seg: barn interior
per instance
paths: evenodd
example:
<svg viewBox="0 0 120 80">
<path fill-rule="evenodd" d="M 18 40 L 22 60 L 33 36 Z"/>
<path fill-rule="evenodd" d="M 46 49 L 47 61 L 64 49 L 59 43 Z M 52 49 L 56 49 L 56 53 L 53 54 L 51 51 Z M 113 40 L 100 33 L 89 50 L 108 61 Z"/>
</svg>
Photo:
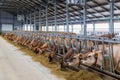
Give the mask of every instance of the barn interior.
<svg viewBox="0 0 120 80">
<path fill-rule="evenodd" d="M 1 46 L 0 53 L 1 61 L 2 65 L 0 67 L 4 69 L 0 71 L 1 76 L 0 77 L 1 80 L 39 80 L 43 79 L 48 80 L 89 80 L 87 79 L 94 80 L 120 80 L 120 24 L 119 19 L 120 21 L 120 0 L 0 0 L 0 42 Z M 26 59 L 25 55 L 31 57 L 30 59 Z M 39 61 L 39 65 L 35 63 Z M 48 71 L 45 69 L 49 69 Z M 44 74 L 43 76 L 42 71 Z M 9 51 L 6 50 L 11 50 Z M 28 66 L 28 71 L 27 69 Z M 57 69 L 55 70 L 52 69 Z M 25 77 L 24 75 L 25 72 Z"/>
</svg>

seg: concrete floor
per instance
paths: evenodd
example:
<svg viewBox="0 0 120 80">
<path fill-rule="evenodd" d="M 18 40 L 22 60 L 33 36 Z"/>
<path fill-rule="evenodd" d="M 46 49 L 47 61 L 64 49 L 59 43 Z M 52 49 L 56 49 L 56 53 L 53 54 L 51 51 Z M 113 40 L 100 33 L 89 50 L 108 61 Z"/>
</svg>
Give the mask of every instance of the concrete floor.
<svg viewBox="0 0 120 80">
<path fill-rule="evenodd" d="M 65 80 L 63 79 L 57 78 L 55 75 L 51 74 L 49 69 L 46 68 L 42 65 L 38 63 L 32 61 L 31 57 L 23 55 L 21 51 L 20 51 L 14 46 L 10 44 L 1 37 L 0 38 L 0 80 Z"/>
</svg>

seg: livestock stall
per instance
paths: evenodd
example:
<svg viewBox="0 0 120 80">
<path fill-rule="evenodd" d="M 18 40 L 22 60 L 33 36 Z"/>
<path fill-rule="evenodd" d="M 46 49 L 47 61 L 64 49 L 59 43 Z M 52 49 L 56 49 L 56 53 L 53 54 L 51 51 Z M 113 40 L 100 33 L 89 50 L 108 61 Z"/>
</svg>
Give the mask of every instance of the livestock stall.
<svg viewBox="0 0 120 80">
<path fill-rule="evenodd" d="M 119 16 L 120 14 L 120 0 L 1 0 L 0 3 L 0 33 L 2 37 L 3 38 L 14 45 L 16 45 L 22 49 L 26 49 L 26 51 L 36 58 L 40 57 L 38 61 L 38 62 L 42 63 L 49 63 L 44 65 L 49 66 L 55 65 L 60 67 L 59 68 L 57 67 L 58 72 L 59 72 L 63 75 L 65 79 L 70 80 L 83 80 L 83 79 L 79 77 L 83 77 L 82 75 L 78 75 L 77 72 L 79 73 L 83 70 L 88 71 L 85 73 L 89 73 L 89 72 L 93 73 L 93 75 L 97 74 L 98 77 L 105 80 L 108 79 L 120 79 L 120 35 L 119 24 L 120 24 L 119 20 L 120 20 Z M 71 70 L 75 72 L 68 73 L 73 76 L 70 76 L 67 77 L 63 74 L 67 72 L 68 71 L 66 70 L 70 71 Z M 87 78 L 88 75 L 83 76 Z M 75 79 L 72 78 L 76 75 Z M 55 73 L 59 75 L 61 74 L 57 73 Z M 41 60 L 45 61 L 43 62 Z M 93 78 L 88 78 L 91 79 Z"/>
</svg>

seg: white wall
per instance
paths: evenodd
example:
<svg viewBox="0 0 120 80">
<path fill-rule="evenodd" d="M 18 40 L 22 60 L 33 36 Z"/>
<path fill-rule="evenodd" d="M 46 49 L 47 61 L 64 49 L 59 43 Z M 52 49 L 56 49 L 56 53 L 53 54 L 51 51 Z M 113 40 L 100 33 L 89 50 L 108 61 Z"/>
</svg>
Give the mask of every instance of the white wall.
<svg viewBox="0 0 120 80">
<path fill-rule="evenodd" d="M 26 25 L 27 24 L 23 25 L 23 30 L 26 31 L 33 31 L 33 25 L 32 23 L 30 27 L 30 24 Z M 19 29 L 18 28 L 18 30 L 19 30 Z"/>
<path fill-rule="evenodd" d="M 2 31 L 12 31 L 13 29 L 13 25 L 9 24 L 2 24 Z"/>
</svg>

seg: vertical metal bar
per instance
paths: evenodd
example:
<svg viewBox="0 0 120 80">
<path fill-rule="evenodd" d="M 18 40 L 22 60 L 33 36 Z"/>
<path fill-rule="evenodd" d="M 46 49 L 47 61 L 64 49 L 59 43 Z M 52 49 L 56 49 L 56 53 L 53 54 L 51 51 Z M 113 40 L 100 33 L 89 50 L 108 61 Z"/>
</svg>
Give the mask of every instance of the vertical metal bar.
<svg viewBox="0 0 120 80">
<path fill-rule="evenodd" d="M 57 30 L 59 33 L 59 24 Z"/>
<path fill-rule="evenodd" d="M 34 22 L 33 31 L 36 31 L 36 17 L 35 13 L 36 11 L 34 9 Z"/>
<path fill-rule="evenodd" d="M 69 10 L 68 0 L 66 0 L 66 30 L 67 28 L 66 32 L 69 32 L 69 12 L 68 8 Z"/>
<path fill-rule="evenodd" d="M 23 24 L 23 20 L 21 20 L 20 23 L 20 30 L 22 31 Z"/>
<path fill-rule="evenodd" d="M 24 19 L 22 19 L 21 24 L 21 29 L 23 32 L 24 24 Z M 23 14 L 22 13 L 22 15 L 23 15 Z"/>
<path fill-rule="evenodd" d="M 114 18 L 113 20 L 114 16 L 114 0 L 110 0 L 110 21 L 109 30 L 110 34 L 114 33 Z M 111 61 L 110 59 L 111 63 L 111 71 L 114 72 L 114 60 L 113 56 L 114 58 L 113 53 L 113 46 L 111 42 L 110 45 L 111 50 L 110 48 L 111 55 L 110 53 Z"/>
<path fill-rule="evenodd" d="M 95 34 L 95 22 L 93 22 L 93 34 Z"/>
<path fill-rule="evenodd" d="M 20 30 L 20 27 L 21 23 L 19 22 L 18 30 Z"/>
<path fill-rule="evenodd" d="M 83 29 L 84 31 L 83 27 L 83 23 L 81 23 L 81 30 L 80 34 L 84 35 L 83 34 Z"/>
<path fill-rule="evenodd" d="M 26 19 L 26 29 L 28 32 L 28 14 L 27 12 Z"/>
<path fill-rule="evenodd" d="M 2 32 L 2 28 L 1 17 L 1 7 L 0 9 L 0 32 Z"/>
<path fill-rule="evenodd" d="M 65 29 L 66 25 L 64 23 L 64 32 L 67 32 L 65 31 L 66 27 Z"/>
<path fill-rule="evenodd" d="M 83 14 L 83 20 L 84 32 L 84 36 L 87 36 L 87 27 L 86 22 L 87 16 L 86 17 L 87 13 L 86 9 L 87 11 L 86 6 L 86 0 L 82 1 L 84 2 L 83 8 L 83 12 L 84 16 Z"/>
<path fill-rule="evenodd" d="M 41 32 L 42 30 L 42 23 L 41 25 Z"/>
<path fill-rule="evenodd" d="M 53 30 L 53 24 L 52 26 L 52 32 Z"/>
<path fill-rule="evenodd" d="M 102 68 L 105 69 L 105 63 L 106 65 L 105 60 L 104 54 L 105 56 L 104 44 L 104 38 L 102 38 L 102 44 L 103 50 L 102 48 L 103 52 L 102 50 L 103 61 L 102 64 Z"/>
<path fill-rule="evenodd" d="M 32 23 L 31 17 L 32 15 L 30 10 L 30 32 L 31 30 L 31 26 L 32 28 L 31 21 Z"/>
<path fill-rule="evenodd" d="M 84 13 L 83 18 L 83 22 L 84 26 L 83 24 L 84 28 L 84 36 L 87 36 L 87 27 L 86 22 L 87 16 L 85 15 L 87 15 L 86 2 L 88 0 L 83 0 L 83 15 Z M 87 47 L 87 41 L 85 40 L 84 48 L 86 49 Z"/>
<path fill-rule="evenodd" d="M 112 63 L 111 58 L 112 60 L 111 55 L 111 46 L 109 41 L 108 45 L 109 43 L 109 57 L 110 61 L 109 59 L 110 67 L 110 72 L 112 72 Z"/>
<path fill-rule="evenodd" d="M 15 22 L 15 16 L 13 16 L 13 25 L 12 29 L 14 32 Z"/>
<path fill-rule="evenodd" d="M 22 29 L 24 32 L 25 24 L 25 14 L 24 17 Z"/>
<path fill-rule="evenodd" d="M 27 13 L 25 16 L 25 31 L 27 31 Z"/>
<path fill-rule="evenodd" d="M 46 31 L 48 31 L 48 3 L 47 1 L 46 8 Z"/>
<path fill-rule="evenodd" d="M 42 22 L 41 17 L 41 6 L 39 9 L 39 30 L 42 31 L 41 20 Z"/>
<path fill-rule="evenodd" d="M 110 21 L 109 30 L 110 34 L 114 33 L 114 18 L 113 20 L 114 16 L 114 0 L 110 0 Z"/>
<path fill-rule="evenodd" d="M 55 31 L 57 31 L 57 0 L 54 0 L 54 13 L 55 25 Z"/>
<path fill-rule="evenodd" d="M 115 72 L 114 59 L 113 49 L 113 45 L 114 44 L 110 43 L 111 49 L 111 58 L 112 68 L 112 72 L 115 73 Z"/>
<path fill-rule="evenodd" d="M 73 24 L 71 24 L 71 27 L 73 33 Z"/>
</svg>

